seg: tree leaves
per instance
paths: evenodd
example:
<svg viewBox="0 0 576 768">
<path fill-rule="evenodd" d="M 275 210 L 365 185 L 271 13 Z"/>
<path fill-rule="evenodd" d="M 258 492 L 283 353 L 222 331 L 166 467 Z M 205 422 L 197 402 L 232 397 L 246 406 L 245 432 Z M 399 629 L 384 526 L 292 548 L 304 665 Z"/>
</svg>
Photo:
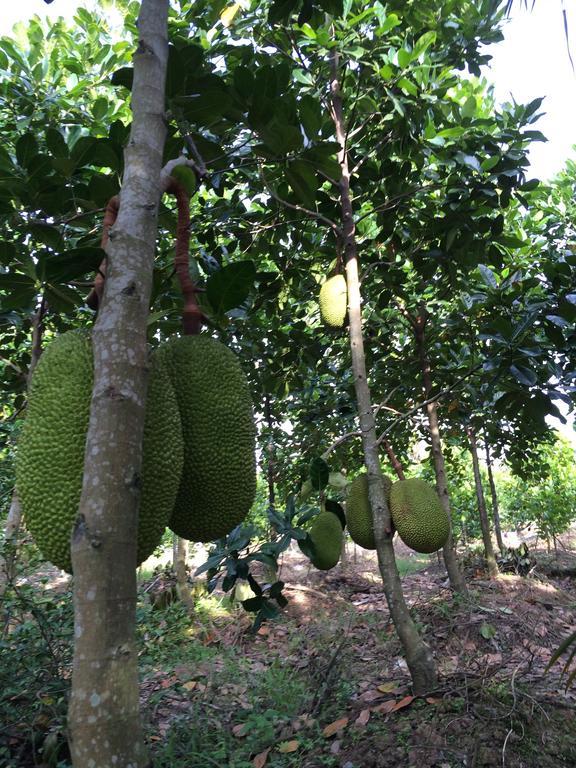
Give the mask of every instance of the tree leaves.
<svg viewBox="0 0 576 768">
<path fill-rule="evenodd" d="M 256 269 L 253 261 L 241 261 L 228 265 L 211 275 L 207 281 L 206 288 L 207 297 L 214 311 L 220 315 L 243 304 L 253 288 L 256 277 Z"/>
</svg>

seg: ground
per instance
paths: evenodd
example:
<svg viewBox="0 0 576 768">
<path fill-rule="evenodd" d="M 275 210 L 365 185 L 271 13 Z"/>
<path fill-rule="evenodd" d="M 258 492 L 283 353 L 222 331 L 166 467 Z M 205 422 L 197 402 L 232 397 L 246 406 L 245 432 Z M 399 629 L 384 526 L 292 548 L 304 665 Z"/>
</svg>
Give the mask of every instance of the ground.
<svg viewBox="0 0 576 768">
<path fill-rule="evenodd" d="M 553 768 L 576 765 L 576 695 L 560 679 L 562 663 L 544 671 L 553 651 L 576 627 L 575 542 L 567 537 L 557 557 L 539 550 L 536 567 L 529 576 L 504 575 L 494 582 L 487 580 L 478 558 L 470 557 L 465 565 L 471 592 L 469 601 L 453 597 L 435 557 L 415 556 L 404 548 L 398 550 L 406 597 L 415 618 L 439 665 L 440 687 L 417 699 L 410 695 L 410 679 L 389 617 L 373 553 L 349 550 L 347 564 L 324 574 L 312 569 L 298 550 L 287 552 L 280 572 L 290 603 L 279 619 L 250 634 L 251 617 L 222 597 L 199 598 L 196 615 L 190 620 L 180 602 L 155 611 L 149 601 L 151 579 L 143 582 L 138 609 L 142 707 L 155 767 L 202 768 L 213 766 L 236 768 L 399 768 L 489 768 Z M 62 742 L 62 723 L 53 722 L 55 704 L 43 709 L 44 736 L 33 749 L 24 748 L 31 723 L 10 722 L 0 734 L 12 741 L 6 766 L 67 766 L 65 747 L 61 746 L 52 761 L 46 760 L 46 732 L 56 746 Z M 36 691 L 37 698 L 54 694 Z"/>
</svg>

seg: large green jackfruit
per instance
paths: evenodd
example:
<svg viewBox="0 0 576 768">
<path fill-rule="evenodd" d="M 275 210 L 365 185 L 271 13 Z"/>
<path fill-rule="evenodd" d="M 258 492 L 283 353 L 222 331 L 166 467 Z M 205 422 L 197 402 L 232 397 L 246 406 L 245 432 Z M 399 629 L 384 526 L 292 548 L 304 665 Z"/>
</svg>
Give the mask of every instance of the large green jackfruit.
<svg viewBox="0 0 576 768">
<path fill-rule="evenodd" d="M 407 546 L 420 553 L 432 553 L 443 547 L 449 535 L 450 525 L 448 517 L 433 486 L 421 479 L 415 478 L 396 482 L 392 485 L 390 496 L 390 505 L 392 517 L 400 538 Z"/>
<path fill-rule="evenodd" d="M 88 331 L 70 331 L 57 338 L 44 352 L 32 377 L 26 418 L 18 445 L 16 464 L 16 485 L 26 524 L 46 559 L 71 573 L 70 539 L 80 500 L 93 378 L 93 359 L 91 337 Z M 180 480 L 183 458 L 182 432 L 175 396 L 167 372 L 156 355 L 152 354 L 143 440 L 142 479 L 137 552 L 138 564 L 147 558 L 159 544 L 173 507 Z"/>
<path fill-rule="evenodd" d="M 182 422 L 184 441 L 184 466 L 181 483 L 169 526 L 178 535 L 188 540 L 204 542 L 213 541 L 227 534 L 246 517 L 254 500 L 256 484 L 255 449 L 255 431 L 249 387 L 237 356 L 222 343 L 208 336 L 198 335 L 172 339 L 161 348 L 176 394 Z"/>
<path fill-rule="evenodd" d="M 348 530 L 353 541 L 365 549 L 376 550 L 376 544 L 374 535 L 372 514 L 369 500 L 368 481 L 367 473 L 363 472 L 356 477 L 351 484 L 346 506 L 346 518 Z M 385 492 L 388 501 L 392 482 L 388 477 L 384 475 Z"/>
<path fill-rule="evenodd" d="M 343 326 L 347 310 L 347 286 L 345 277 L 339 274 L 334 276 L 326 281 L 322 286 L 320 291 L 319 300 L 320 311 L 322 320 L 326 325 L 335 328 L 340 328 Z"/>
<path fill-rule="evenodd" d="M 311 558 L 312 563 L 318 570 L 328 570 L 334 567 L 338 563 L 341 554 L 343 530 L 342 525 L 336 514 L 326 510 L 322 510 L 317 516 L 312 523 L 309 533 L 311 539 L 314 546 L 314 554 Z"/>
</svg>

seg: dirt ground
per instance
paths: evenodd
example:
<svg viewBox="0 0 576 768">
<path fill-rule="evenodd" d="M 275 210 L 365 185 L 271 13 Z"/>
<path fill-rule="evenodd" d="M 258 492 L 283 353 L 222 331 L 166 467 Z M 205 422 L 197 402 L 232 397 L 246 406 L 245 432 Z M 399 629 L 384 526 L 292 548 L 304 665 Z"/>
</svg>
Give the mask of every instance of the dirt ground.
<svg viewBox="0 0 576 768">
<path fill-rule="evenodd" d="M 542 549 L 532 550 L 533 567 L 528 578 L 509 573 L 488 581 L 479 556 L 463 559 L 471 595 L 468 600 L 453 596 L 445 572 L 434 554 L 426 560 L 399 544 L 396 552 L 406 572 L 402 583 L 411 614 L 438 662 L 439 686 L 422 697 L 412 697 L 408 671 L 387 609 L 374 553 L 349 547 L 345 563 L 326 573 L 313 569 L 297 548 L 285 553 L 279 571 L 289 603 L 277 620 L 268 622 L 255 634 L 250 632 L 252 618 L 238 607 L 183 621 L 174 629 L 169 608 L 143 636 L 144 647 L 153 650 L 151 662 L 142 650 L 141 705 L 156 767 L 186 768 L 340 768 L 576 768 L 576 686 L 566 691 L 560 662 L 546 672 L 552 653 L 576 627 L 576 535 L 576 531 L 561 540 L 557 554 Z M 46 591 L 63 592 L 68 580 L 54 570 L 43 568 L 36 577 Z M 53 766 L 35 761 L 24 765 Z"/>
<path fill-rule="evenodd" d="M 297 549 L 285 555 L 280 572 L 290 602 L 279 621 L 266 623 L 255 637 L 249 634 L 249 617 L 240 613 L 232 625 L 229 618 L 215 621 L 209 643 L 224 648 L 234 646 L 257 671 L 266 671 L 275 660 L 299 674 L 308 672 L 319 690 L 308 710 L 279 725 L 272 743 L 245 763 L 230 761 L 229 765 L 357 768 L 471 768 L 554 768 L 576 765 L 576 689 L 565 691 L 561 662 L 548 671 L 544 670 L 558 644 L 576 628 L 576 595 L 574 537 L 567 536 L 556 557 L 543 550 L 533 551 L 534 567 L 529 577 L 506 575 L 489 582 L 477 558 L 465 563 L 471 593 L 469 601 L 453 598 L 444 570 L 433 555 L 428 566 L 402 579 L 407 602 L 438 663 L 439 688 L 418 699 L 410 694 L 410 679 L 383 595 L 374 553 L 349 550 L 347 562 L 326 573 L 313 570 Z M 221 690 L 208 684 L 206 671 L 192 679 L 194 690 L 184 697 L 174 693 L 156 711 L 157 725 L 165 734 L 193 699 L 218 708 L 222 728 L 242 728 L 238 712 L 250 705 L 244 685 L 236 697 L 232 691 L 222 706 Z M 157 678 L 143 685 L 143 706 L 161 683 Z M 306 731 L 315 727 L 321 738 L 306 738 Z M 414 554 L 402 546 L 397 554 L 404 559 Z M 292 762 L 284 750 L 295 749 Z"/>
</svg>

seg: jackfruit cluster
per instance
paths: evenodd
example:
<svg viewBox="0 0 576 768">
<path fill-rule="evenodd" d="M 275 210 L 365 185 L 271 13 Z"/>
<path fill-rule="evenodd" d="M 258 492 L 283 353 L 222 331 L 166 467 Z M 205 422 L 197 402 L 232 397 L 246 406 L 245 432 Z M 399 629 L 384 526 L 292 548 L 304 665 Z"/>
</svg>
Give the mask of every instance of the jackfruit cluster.
<svg viewBox="0 0 576 768">
<path fill-rule="evenodd" d="M 85 447 L 93 382 L 93 355 L 90 332 L 77 330 L 60 335 L 43 353 L 33 375 L 29 395 L 26 419 L 18 445 L 16 464 L 16 485 L 26 524 L 44 556 L 61 569 L 71 572 L 70 540 L 79 505 L 82 486 Z M 180 480 L 183 460 L 183 439 L 175 395 L 166 370 L 156 353 L 151 358 L 142 451 L 141 494 L 138 531 L 137 560 L 138 564 L 146 559 L 159 544 L 173 508 Z"/>
<path fill-rule="evenodd" d="M 319 570 L 329 570 L 337 564 L 340 558 L 342 546 L 342 537 L 343 527 L 337 515 L 332 512 L 323 509 L 315 518 L 310 528 L 309 535 L 314 547 L 314 553 L 311 557 L 312 564 Z"/>
<path fill-rule="evenodd" d="M 251 507 L 256 491 L 255 429 L 248 383 L 235 354 L 220 342 L 207 336 L 197 335 L 171 339 L 158 350 L 166 366 L 175 392 L 181 419 L 184 442 L 184 462 L 181 482 L 168 526 L 180 537 L 193 541 L 212 541 L 226 535 L 245 518 Z"/>
<path fill-rule="evenodd" d="M 367 473 L 363 472 L 354 479 L 350 486 L 346 507 L 346 521 L 349 533 L 354 542 L 365 549 L 376 550 L 376 545 L 373 527 L 373 521 L 369 497 Z M 392 484 L 391 480 L 384 475 L 385 492 L 388 503 Z"/>
<path fill-rule="evenodd" d="M 321 318 L 326 325 L 333 328 L 340 328 L 344 325 L 347 309 L 347 286 L 345 276 L 338 274 L 329 279 L 322 285 L 319 296 L 319 302 Z"/>
<path fill-rule="evenodd" d="M 415 478 L 396 482 L 392 486 L 390 493 L 390 507 L 393 521 L 400 537 L 407 546 L 420 553 L 432 553 L 443 547 L 448 538 L 450 530 L 450 524 L 448 516 L 442 505 L 434 487 L 422 479 Z"/>
</svg>

